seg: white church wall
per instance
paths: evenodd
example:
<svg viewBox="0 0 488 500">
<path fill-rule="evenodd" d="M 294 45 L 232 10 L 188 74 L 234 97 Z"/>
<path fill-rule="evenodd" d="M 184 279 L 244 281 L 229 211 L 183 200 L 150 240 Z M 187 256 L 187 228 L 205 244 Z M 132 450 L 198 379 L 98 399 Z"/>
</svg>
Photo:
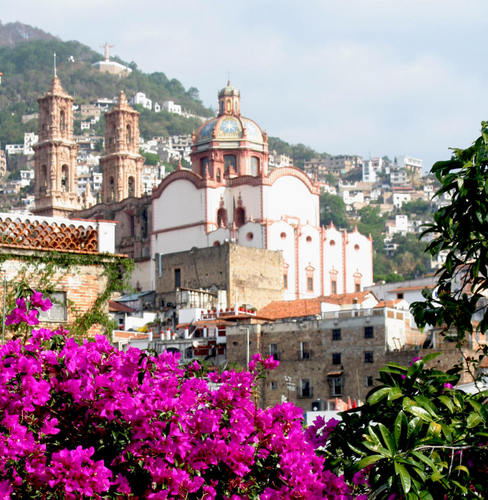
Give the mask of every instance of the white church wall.
<svg viewBox="0 0 488 500">
<path fill-rule="evenodd" d="M 152 244 L 153 254 L 160 253 L 164 254 L 189 250 L 194 247 L 201 248 L 207 247 L 208 239 L 203 225 L 190 227 L 153 234 L 152 239 Z"/>
<path fill-rule="evenodd" d="M 231 237 L 229 229 L 225 228 L 219 228 L 218 230 L 212 231 L 208 234 L 208 242 L 207 246 L 215 246 L 220 245 L 227 241 L 230 241 Z"/>
<path fill-rule="evenodd" d="M 221 199 L 223 199 L 224 203 L 224 207 L 227 211 L 227 219 L 229 222 L 231 215 L 231 200 L 225 187 L 220 185 L 219 187 L 212 189 L 207 189 L 207 200 L 206 204 L 207 214 L 207 220 L 210 222 L 215 223 L 215 228 L 217 223 L 217 212 L 220 207 Z"/>
<path fill-rule="evenodd" d="M 269 224 L 268 229 L 268 248 L 272 250 L 281 250 L 283 254 L 283 259 L 285 267 L 284 271 L 287 275 L 287 286 L 284 291 L 284 300 L 291 300 L 296 298 L 296 263 L 295 240 L 295 228 L 290 224 L 282 220 Z"/>
<path fill-rule="evenodd" d="M 259 223 L 253 222 L 248 222 L 239 228 L 238 232 L 237 243 L 243 246 L 258 248 L 265 248 L 264 233 L 264 229 Z"/>
<path fill-rule="evenodd" d="M 358 281 L 360 281 L 361 291 L 366 286 L 372 285 L 373 281 L 371 265 L 372 259 L 372 245 L 370 239 L 356 231 L 348 233 L 347 242 L 345 250 L 346 262 L 346 292 L 354 292 Z"/>
<path fill-rule="evenodd" d="M 324 295 L 328 295 L 333 294 L 332 283 L 334 278 L 336 282 L 336 288 L 335 293 L 340 294 L 345 292 L 344 287 L 343 262 L 343 233 L 334 227 L 330 227 L 325 230 L 324 253 Z"/>
<path fill-rule="evenodd" d="M 311 193 L 303 181 L 293 176 L 284 176 L 276 180 L 272 186 L 263 186 L 264 192 L 264 200 L 263 215 L 265 219 L 276 220 L 286 217 L 298 219 L 303 224 L 310 224 L 315 226 L 319 226 L 319 200 L 318 196 Z"/>
<path fill-rule="evenodd" d="M 154 216 L 153 231 L 192 224 L 203 221 L 205 217 L 205 190 L 198 190 L 193 183 L 185 179 L 179 179 L 169 183 L 162 192 L 160 197 L 153 200 L 153 212 Z M 196 244 L 192 246 L 200 246 Z"/>
<path fill-rule="evenodd" d="M 320 247 L 320 230 L 316 227 L 309 225 L 301 226 L 301 234 L 299 238 L 298 247 L 300 266 L 299 272 L 300 294 L 300 298 L 312 298 L 321 294 L 321 270 Z"/>
<path fill-rule="evenodd" d="M 236 205 L 240 195 L 242 201 L 242 205 L 245 209 L 246 220 L 261 220 L 261 186 L 241 185 L 230 188 L 230 192 L 235 200 L 235 207 Z"/>
</svg>

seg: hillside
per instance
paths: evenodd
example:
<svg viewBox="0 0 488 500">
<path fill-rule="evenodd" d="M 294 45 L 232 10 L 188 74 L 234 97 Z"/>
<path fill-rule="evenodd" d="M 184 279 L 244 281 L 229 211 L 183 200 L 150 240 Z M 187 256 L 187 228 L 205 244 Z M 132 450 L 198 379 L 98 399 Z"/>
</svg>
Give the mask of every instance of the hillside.
<svg viewBox="0 0 488 500">
<path fill-rule="evenodd" d="M 134 62 L 128 63 L 116 57 L 112 59 L 127 66 L 133 70 L 130 76 L 123 78 L 99 72 L 91 66 L 94 62 L 102 60 L 103 56 L 78 41 L 63 41 L 45 31 L 18 22 L 5 24 L 0 23 L 0 70 L 3 74 L 2 83 L 0 87 L 0 149 L 10 143 L 22 143 L 24 132 L 37 131 L 37 120 L 22 123 L 22 115 L 38 112 L 37 98 L 47 90 L 51 82 L 53 71 L 53 54 L 56 53 L 57 71 L 63 86 L 74 98 L 76 104 L 87 103 L 99 97 L 113 98 L 123 89 L 129 97 L 142 90 L 151 100 L 161 103 L 165 100 L 172 100 L 182 105 L 184 110 L 202 116 L 212 117 L 213 111 L 201 102 L 197 88 L 191 87 L 187 89 L 175 78 L 169 78 L 162 72 L 147 74 L 139 70 Z M 190 133 L 201 124 L 197 119 L 190 119 L 165 112 L 157 113 L 137 108 L 141 111 L 140 127 L 142 136 L 146 138 L 154 136 Z M 290 144 L 276 137 L 270 137 L 269 148 L 293 158 L 295 165 L 302 168 L 304 161 L 322 155 L 302 144 Z"/>
<path fill-rule="evenodd" d="M 48 89 L 53 73 L 53 52 L 57 57 L 57 72 L 66 91 L 73 96 L 77 104 L 89 102 L 99 97 L 113 98 L 123 89 L 129 97 L 139 91 L 144 92 L 149 98 L 160 103 L 169 99 L 181 104 L 184 110 L 203 116 L 211 116 L 213 111 L 203 105 L 198 96 L 198 91 L 194 86 L 187 89 L 176 79 L 171 79 L 161 72 L 146 74 L 138 70 L 136 64 L 117 60 L 123 64 L 130 66 L 133 70 L 130 76 L 123 78 L 99 72 L 91 65 L 104 57 L 77 41 L 64 42 L 46 34 L 40 39 L 20 41 L 13 34 L 10 25 L 0 25 L 0 40 L 7 40 L 0 48 L 0 72 L 4 73 L 0 88 L 0 143 L 2 147 L 6 144 L 22 142 L 24 131 L 36 130 L 37 126 L 35 122 L 22 123 L 22 115 L 37 112 L 37 98 Z M 153 127 L 148 131 L 155 135 L 178 133 L 189 133 L 199 124 L 196 120 L 186 119 L 162 112 L 151 120 Z M 38 32 L 34 29 L 32 37 Z"/>
</svg>

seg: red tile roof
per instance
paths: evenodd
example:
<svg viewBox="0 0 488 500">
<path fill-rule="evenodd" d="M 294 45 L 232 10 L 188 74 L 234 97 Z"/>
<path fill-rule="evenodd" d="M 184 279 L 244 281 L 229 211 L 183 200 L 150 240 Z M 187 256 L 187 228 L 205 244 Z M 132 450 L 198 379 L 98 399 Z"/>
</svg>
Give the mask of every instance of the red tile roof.
<svg viewBox="0 0 488 500">
<path fill-rule="evenodd" d="M 125 305 L 115 301 L 109 301 L 109 311 L 112 312 L 116 312 L 131 313 L 135 312 L 135 310 Z"/>
<path fill-rule="evenodd" d="M 350 293 L 337 295 L 321 296 L 310 299 L 300 299 L 289 301 L 274 301 L 258 311 L 258 316 L 272 320 L 296 317 L 300 317 L 317 315 L 321 313 L 321 303 L 335 304 L 341 306 L 364 302 L 368 297 L 375 297 L 373 293 L 368 291 Z"/>
</svg>

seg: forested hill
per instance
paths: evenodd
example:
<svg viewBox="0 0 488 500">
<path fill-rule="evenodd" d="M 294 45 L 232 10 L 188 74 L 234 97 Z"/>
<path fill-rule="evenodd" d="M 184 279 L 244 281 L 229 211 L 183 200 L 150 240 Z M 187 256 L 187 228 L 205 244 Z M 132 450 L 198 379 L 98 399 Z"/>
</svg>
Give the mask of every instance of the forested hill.
<svg viewBox="0 0 488 500">
<path fill-rule="evenodd" d="M 0 87 L 0 150 L 8 143 L 22 143 L 24 132 L 37 131 L 37 120 L 22 122 L 22 116 L 38 112 L 37 100 L 50 86 L 53 74 L 53 54 L 56 53 L 57 73 L 65 90 L 73 96 L 76 104 L 87 103 L 100 97 L 113 98 L 123 89 L 129 98 L 137 92 L 142 90 L 151 100 L 161 103 L 166 100 L 172 100 L 181 105 L 184 110 L 200 116 L 209 117 L 213 114 L 212 110 L 204 106 L 199 97 L 199 90 L 194 87 L 185 89 L 178 79 L 169 79 L 162 71 L 148 74 L 138 70 L 135 62 L 126 62 L 116 57 L 110 58 L 133 69 L 131 75 L 123 78 L 105 73 L 101 73 L 92 66 L 93 62 L 101 61 L 104 57 L 78 41 L 64 41 L 38 28 L 16 22 L 3 25 L 0 20 L 0 71 L 3 75 Z M 139 109 L 142 113 L 140 121 L 141 133 L 145 138 L 161 135 L 186 134 L 199 127 L 200 121 L 165 112 L 157 113 Z M 276 137 L 270 137 L 269 148 L 292 158 L 295 165 L 302 168 L 305 161 L 318 156 L 325 156 L 302 144 L 290 144 Z"/>
<path fill-rule="evenodd" d="M 212 116 L 212 110 L 204 106 L 199 98 L 198 91 L 194 86 L 187 89 L 176 79 L 170 79 L 162 72 L 147 74 L 138 70 L 135 62 L 128 63 L 117 58 L 113 59 L 128 66 L 133 70 L 130 76 L 123 78 L 105 73 L 101 73 L 91 66 L 94 62 L 103 60 L 103 56 L 77 41 L 62 41 L 40 30 L 17 23 L 0 24 L 0 71 L 3 75 L 0 87 L 0 144 L 23 142 L 23 132 L 37 127 L 35 123 L 22 124 L 22 115 L 37 112 L 37 98 L 49 88 L 53 73 L 53 53 L 56 53 L 57 65 L 57 73 L 65 90 L 73 96 L 76 103 L 86 103 L 100 97 L 113 98 L 123 89 L 129 97 L 141 90 L 152 100 L 161 103 L 165 100 L 172 100 L 180 104 L 185 111 L 202 116 Z M 164 135 L 164 133 L 189 133 L 195 126 L 195 120 L 172 116 L 168 113 L 159 113 L 160 116 L 153 135 Z"/>
</svg>

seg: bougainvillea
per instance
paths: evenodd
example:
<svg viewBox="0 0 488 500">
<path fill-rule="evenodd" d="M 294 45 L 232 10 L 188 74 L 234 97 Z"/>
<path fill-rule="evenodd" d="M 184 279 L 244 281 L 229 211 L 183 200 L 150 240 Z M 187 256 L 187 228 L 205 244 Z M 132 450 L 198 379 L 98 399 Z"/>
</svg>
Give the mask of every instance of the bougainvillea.
<svg viewBox="0 0 488 500">
<path fill-rule="evenodd" d="M 351 492 L 343 479 L 324 469 L 324 459 L 314 452 L 314 445 L 304 437 L 302 411 L 289 403 L 261 410 L 255 405 L 256 379 L 264 369 L 273 368 L 274 361 L 255 356 L 247 372 L 227 371 L 205 375 L 197 362 L 185 367 L 178 366 L 178 355 L 164 353 L 156 357 L 132 347 L 126 352 L 115 349 L 103 335 L 77 344 L 65 331 L 39 328 L 28 336 L 12 340 L 0 348 L 0 498 L 144 498 L 155 499 L 178 498 L 249 498 L 278 499 L 351 498 Z M 8 317 L 9 324 L 24 327 L 37 321 L 36 307 L 47 308 L 50 304 L 35 291 L 31 296 L 18 301 L 17 307 Z"/>
</svg>

